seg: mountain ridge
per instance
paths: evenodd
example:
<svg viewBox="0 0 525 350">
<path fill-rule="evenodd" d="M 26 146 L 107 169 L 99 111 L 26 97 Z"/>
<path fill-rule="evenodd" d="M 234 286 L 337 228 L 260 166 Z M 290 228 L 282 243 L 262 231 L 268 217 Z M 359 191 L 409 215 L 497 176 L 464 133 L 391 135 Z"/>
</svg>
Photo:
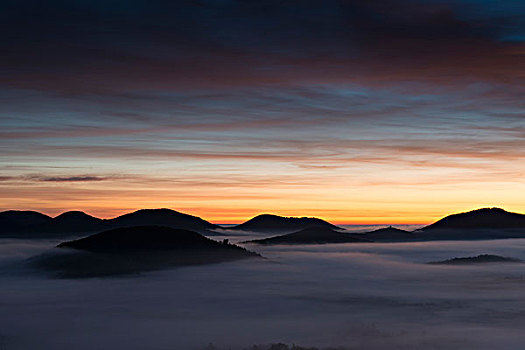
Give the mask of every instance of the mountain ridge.
<svg viewBox="0 0 525 350">
<path fill-rule="evenodd" d="M 381 228 L 371 231 L 360 234 L 366 239 L 377 242 L 385 242 L 408 241 L 413 240 L 417 236 L 412 232 L 396 228 L 392 226 Z"/>
<path fill-rule="evenodd" d="M 53 218 L 45 214 L 36 211 L 26 210 L 9 210 L 0 212 L 0 235 L 2 232 L 15 231 L 19 231 L 24 227 L 28 225 L 40 225 L 48 222 L 54 219 Z"/>
<path fill-rule="evenodd" d="M 313 217 L 287 217 L 270 214 L 260 214 L 238 225 L 227 228 L 207 221 L 199 217 L 166 208 L 157 209 L 141 209 L 109 219 L 98 218 L 81 211 L 68 211 L 53 217 L 34 211 L 25 211 L 9 210 L 0 212 L 0 237 L 17 238 L 45 238 L 96 232 L 114 228 L 149 225 L 158 225 L 191 230 L 208 235 L 219 235 L 229 231 L 284 234 L 297 232 L 306 229 L 315 227 L 343 231 L 344 229 L 319 218 Z M 366 238 L 375 241 L 401 241 L 406 240 L 475 239 L 516 238 L 525 237 L 525 232 L 519 231 L 525 228 L 525 214 L 515 213 L 493 207 L 452 214 L 442 218 L 433 223 L 412 232 L 402 230 L 391 227 L 387 227 L 366 233 Z"/>
<path fill-rule="evenodd" d="M 324 227 L 339 230 L 345 230 L 339 227 L 319 218 L 313 217 L 288 217 L 271 214 L 260 214 L 238 225 L 228 228 L 231 230 L 236 230 L 256 232 L 278 232 L 282 233 L 289 232 L 289 233 L 311 227 Z"/>
<path fill-rule="evenodd" d="M 281 244 L 320 244 L 343 243 L 357 243 L 372 242 L 363 237 L 359 237 L 362 235 L 341 232 L 325 227 L 311 227 L 295 232 L 261 239 L 246 241 L 242 243 L 262 244 L 266 245 Z"/>
<path fill-rule="evenodd" d="M 82 211 L 66 211 L 54 217 L 51 217 L 41 213 L 30 211 L 10 211 L 0 212 L 0 236 L 15 237 L 19 236 L 25 238 L 35 238 L 66 234 L 89 233 L 115 228 L 148 225 L 161 225 L 174 228 L 194 230 L 211 234 L 211 230 L 221 228 L 220 226 L 211 223 L 199 217 L 179 212 L 172 209 L 164 208 L 158 209 L 142 209 L 129 213 L 124 214 L 110 219 L 102 219 L 88 214 Z M 28 220 L 27 217 L 34 217 L 40 220 Z M 7 223 L 2 226 L 2 222 Z"/>
<path fill-rule="evenodd" d="M 486 229 L 500 229 L 525 228 L 525 214 L 516 213 L 507 211 L 501 208 L 493 207 L 491 208 L 482 208 L 464 212 L 448 215 L 437 221 L 418 230 L 421 231 L 426 231 L 442 229 L 462 229 L 460 230 L 481 228 Z"/>
</svg>

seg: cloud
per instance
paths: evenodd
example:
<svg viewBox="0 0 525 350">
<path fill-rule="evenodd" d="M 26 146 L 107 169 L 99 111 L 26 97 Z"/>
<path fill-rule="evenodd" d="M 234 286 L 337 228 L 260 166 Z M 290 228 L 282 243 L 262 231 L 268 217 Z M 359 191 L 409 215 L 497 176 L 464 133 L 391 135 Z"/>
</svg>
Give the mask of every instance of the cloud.
<svg viewBox="0 0 525 350">
<path fill-rule="evenodd" d="M 50 177 L 34 176 L 30 176 L 31 179 L 34 180 L 46 182 L 86 182 L 101 181 L 105 181 L 109 179 L 110 178 L 105 177 L 93 176 L 89 176 L 85 175 L 87 176 L 58 176 Z"/>
<path fill-rule="evenodd" d="M 63 183 L 72 182 L 96 182 L 113 180 L 118 179 L 124 178 L 120 176 L 107 176 L 85 175 L 52 175 L 32 174 L 27 175 L 11 176 L 0 176 L 0 182 L 17 182 L 21 181 L 38 182 L 58 182 L 56 183 L 65 182 Z"/>
<path fill-rule="evenodd" d="M 523 23 L 523 13 L 504 4 L 500 6 L 497 17 L 493 8 L 481 5 L 472 8 L 457 1 L 387 1 L 323 0 L 285 3 L 275 0 L 259 1 L 153 3 L 138 1 L 124 5 L 119 2 L 104 5 L 87 2 L 64 3 L 52 2 L 43 7 L 35 2 L 23 3 L 9 2 L 3 7 L 5 53 L 2 57 L 2 64 L 9 67 L 5 81 L 8 85 L 55 91 L 71 94 L 99 91 L 127 91 L 139 89 L 151 90 L 277 84 L 350 81 L 373 84 L 404 80 L 419 80 L 445 84 L 463 78 L 507 82 L 523 79 L 523 43 L 502 39 L 516 34 Z"/>
<path fill-rule="evenodd" d="M 220 349 L 245 349 L 256 343 L 286 342 L 309 346 L 357 349 L 402 349 L 411 348 L 451 349 L 520 349 L 525 337 L 521 327 L 525 321 L 523 297 L 523 266 L 512 264 L 489 264 L 482 266 L 439 266 L 425 264 L 430 261 L 488 253 L 525 259 L 524 240 L 506 240 L 455 242 L 431 242 L 380 244 L 340 244 L 336 245 L 256 247 L 267 259 L 190 267 L 115 279 L 55 280 L 26 269 L 27 259 L 42 253 L 52 254 L 57 241 L 39 240 L 31 242 L 24 240 L 6 240 L 0 247 L 0 279 L 6 287 L 0 290 L 0 296 L 5 304 L 0 309 L 1 343 L 10 349 L 45 348 L 58 349 L 124 348 L 129 349 L 159 348 L 200 349 L 212 341 Z"/>
<path fill-rule="evenodd" d="M 183 207 L 225 212 L 228 205 L 251 208 L 309 208 L 331 213 L 335 206 L 348 209 L 359 201 L 378 217 L 395 211 L 394 204 L 383 206 L 391 198 L 402 198 L 408 207 L 421 198 L 407 211 L 431 213 L 438 201 L 443 207 L 498 201 L 516 207 L 521 204 L 513 195 L 521 187 L 524 127 L 524 75 L 523 8 L 517 1 L 416 0 L 202 1 L 46 1 L 8 1 L 0 4 L 2 81 L 0 85 L 0 157 L 3 202 L 19 207 L 55 208 L 81 204 L 101 212 L 111 212 L 112 196 L 122 196 L 121 209 L 180 200 Z M 235 195 L 239 202 L 226 205 L 225 201 Z M 374 188 L 369 198 L 361 188 Z M 388 192 L 412 187 L 413 192 Z M 141 189 L 128 194 L 130 184 Z M 337 219 L 346 220 L 342 211 Z"/>
</svg>

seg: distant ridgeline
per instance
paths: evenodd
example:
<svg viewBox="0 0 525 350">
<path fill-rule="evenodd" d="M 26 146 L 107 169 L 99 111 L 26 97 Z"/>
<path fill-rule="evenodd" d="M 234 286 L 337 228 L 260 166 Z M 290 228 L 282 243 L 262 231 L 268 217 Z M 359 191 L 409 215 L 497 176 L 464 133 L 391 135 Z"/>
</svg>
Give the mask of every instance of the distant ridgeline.
<svg viewBox="0 0 525 350">
<path fill-rule="evenodd" d="M 478 239 L 521 238 L 525 238 L 525 215 L 522 214 L 509 212 L 499 208 L 483 208 L 473 211 L 450 215 L 438 221 L 415 232 L 422 240 L 434 240 L 439 239 L 443 240 Z"/>
<path fill-rule="evenodd" d="M 465 213 L 451 215 L 419 230 L 410 232 L 392 227 L 388 227 L 365 233 L 347 233 L 343 231 L 320 226 L 315 228 L 311 228 L 267 238 L 248 241 L 244 243 L 263 244 L 267 245 L 274 244 L 317 244 L 342 243 L 389 242 L 401 242 L 435 240 L 460 240 L 514 238 L 525 238 L 525 214 L 511 213 L 499 208 L 485 208 Z"/>
<path fill-rule="evenodd" d="M 81 212 L 67 212 L 54 218 L 36 212 L 9 211 L 0 213 L 0 222 L 6 237 L 46 237 L 71 234 L 77 232 L 102 231 L 87 237 L 58 244 L 59 250 L 34 257 L 28 263 L 34 267 L 59 277 L 74 278 L 108 276 L 142 272 L 188 265 L 206 264 L 261 257 L 257 254 L 237 245 L 230 244 L 227 238 L 220 242 L 207 238 L 203 234 L 213 234 L 215 229 L 225 235 L 232 232 L 238 235 L 243 231 L 274 233 L 273 236 L 245 242 L 251 244 L 271 245 L 286 244 L 318 244 L 396 242 L 439 240 L 495 239 L 502 238 L 525 238 L 525 215 L 507 212 L 497 207 L 448 216 L 431 225 L 412 232 L 388 227 L 365 233 L 351 233 L 320 219 L 314 218 L 294 218 L 271 215 L 261 215 L 228 230 L 197 217 L 166 209 L 142 210 L 107 220 L 96 218 Z M 485 262 L 513 262 L 511 258 L 488 255 L 473 257 L 449 259 L 434 264 L 466 264 Z"/>
<path fill-rule="evenodd" d="M 458 257 L 435 262 L 431 262 L 428 264 L 441 265 L 467 265 L 471 264 L 494 263 L 519 263 L 523 262 L 519 259 L 489 254 L 481 254 L 481 255 L 466 257 Z"/>
<path fill-rule="evenodd" d="M 417 236 L 411 232 L 391 227 L 384 228 L 364 233 L 352 233 L 324 228 L 312 227 L 296 232 L 271 237 L 262 239 L 258 239 L 244 242 L 249 243 L 269 245 L 280 244 L 322 244 L 345 243 L 361 243 L 384 242 L 398 242 L 415 240 Z"/>
<path fill-rule="evenodd" d="M 21 237 L 37 237 L 60 236 L 68 234 L 98 232 L 104 230 L 115 228 L 148 225 L 157 225 L 180 229 L 186 229 L 195 231 L 205 234 L 213 235 L 215 230 L 224 228 L 198 217 L 182 213 L 169 209 L 144 209 L 110 219 L 103 219 L 97 218 L 80 211 L 68 211 L 53 218 L 44 214 L 33 211 L 8 211 L 0 212 L 0 236 Z M 227 228 L 234 231 L 245 231 L 265 233 L 270 232 L 278 233 L 291 232 L 307 228 L 315 227 L 336 229 L 340 228 L 325 221 L 317 218 L 301 217 L 283 217 L 275 215 L 263 214 L 249 220 L 242 224 Z"/>
<path fill-rule="evenodd" d="M 158 225 L 181 229 L 186 229 L 206 233 L 211 230 L 220 228 L 220 226 L 213 224 L 198 217 L 182 213 L 169 209 L 144 209 L 110 219 L 102 219 L 94 217 L 80 211 L 68 211 L 53 218 L 37 212 L 31 211 L 8 211 L 0 212 L 0 236 L 12 236 L 35 237 L 82 233 L 96 232 L 113 228 L 127 227 L 147 225 Z"/>
<path fill-rule="evenodd" d="M 261 214 L 239 225 L 229 228 L 229 229 L 234 230 L 254 232 L 272 232 L 277 233 L 292 232 L 313 227 L 339 230 L 343 229 L 321 219 L 312 217 L 285 217 L 268 214 Z"/>
<path fill-rule="evenodd" d="M 55 237 L 86 233 L 92 233 L 117 228 L 150 225 L 164 226 L 172 228 L 190 230 L 206 235 L 252 232 L 266 235 L 265 239 L 252 241 L 249 243 L 270 244 L 303 244 L 365 242 L 391 242 L 421 240 L 444 240 L 514 238 L 525 237 L 525 215 L 506 211 L 498 208 L 485 208 L 463 213 L 451 215 L 421 229 L 411 232 L 389 227 L 365 233 L 348 233 L 343 229 L 319 218 L 311 217 L 285 217 L 268 214 L 259 215 L 239 225 L 226 228 L 211 223 L 201 218 L 168 209 L 144 209 L 110 219 L 100 219 L 79 211 L 66 212 L 53 218 L 34 211 L 8 211 L 0 212 L 0 237 L 15 237 L 26 238 Z M 268 234 L 276 234 L 281 236 L 268 237 Z"/>
<path fill-rule="evenodd" d="M 371 242 L 371 240 L 366 239 L 363 235 L 346 233 L 325 227 L 309 227 L 311 228 L 306 228 L 297 232 L 280 235 L 262 239 L 247 241 L 243 243 L 252 243 L 268 245 L 281 244 L 318 244 L 341 243 L 350 243 Z"/>
<path fill-rule="evenodd" d="M 525 215 L 523 214 L 508 212 L 499 208 L 484 208 L 468 212 L 450 215 L 432 224 L 427 226 L 422 229 L 424 231 L 443 229 L 477 229 L 481 228 L 490 229 L 502 229 L 525 228 Z"/>
</svg>

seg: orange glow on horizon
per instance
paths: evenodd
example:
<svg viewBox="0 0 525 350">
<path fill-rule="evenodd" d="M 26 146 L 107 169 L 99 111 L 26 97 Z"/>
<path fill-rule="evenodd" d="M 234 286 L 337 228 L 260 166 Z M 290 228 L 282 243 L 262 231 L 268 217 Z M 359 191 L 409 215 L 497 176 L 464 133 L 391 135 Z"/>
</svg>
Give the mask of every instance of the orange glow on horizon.
<svg viewBox="0 0 525 350">
<path fill-rule="evenodd" d="M 0 211 L 7 210 L 35 210 L 54 217 L 66 211 L 75 210 L 83 211 L 97 217 L 106 219 L 111 218 L 141 209 L 148 209 L 169 208 L 187 214 L 197 216 L 216 224 L 239 224 L 261 214 L 271 214 L 289 217 L 316 217 L 337 225 L 426 225 L 434 222 L 448 215 L 488 207 L 500 207 L 508 211 L 521 213 L 525 212 L 525 207 L 504 205 L 496 203 L 488 203 L 484 205 L 477 205 L 473 204 L 444 206 L 438 210 L 434 206 L 417 208 L 417 205 L 406 205 L 407 209 L 399 212 L 395 207 L 403 207 L 403 204 L 386 206 L 377 204 L 375 208 L 368 204 L 366 209 L 360 208 L 358 203 L 350 207 L 338 209 L 330 208 L 306 209 L 289 208 L 271 209 L 266 205 L 257 210 L 252 207 L 242 208 L 241 206 L 219 207 L 176 206 L 173 201 L 167 200 L 156 203 L 153 201 L 147 201 L 136 203 L 127 202 L 123 203 L 108 202 L 73 204 L 68 206 L 47 208 L 24 205 L 20 203 L 11 207 L 0 207 Z"/>
</svg>

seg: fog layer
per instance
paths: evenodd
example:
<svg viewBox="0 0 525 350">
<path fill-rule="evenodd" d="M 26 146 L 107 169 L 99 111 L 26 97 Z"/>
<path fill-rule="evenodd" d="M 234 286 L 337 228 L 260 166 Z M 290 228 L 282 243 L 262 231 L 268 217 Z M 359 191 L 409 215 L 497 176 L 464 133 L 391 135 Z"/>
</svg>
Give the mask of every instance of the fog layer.
<svg viewBox="0 0 525 350">
<path fill-rule="evenodd" d="M 512 240 L 433 242 L 378 244 L 344 244 L 313 246 L 246 246 L 264 255 L 267 259 L 180 268 L 128 277 L 79 279 L 53 279 L 32 270 L 26 263 L 29 258 L 54 249 L 55 241 L 1 240 L 0 245 L 0 345 L 3 349 L 202 349 L 210 343 L 222 348 L 243 349 L 255 344 L 278 342 L 293 343 L 305 346 L 340 346 L 373 349 L 395 348 L 440 349 L 521 349 L 525 343 L 523 328 L 525 322 L 525 263 L 507 263 L 458 266 L 427 265 L 428 262 L 482 254 L 493 254 L 525 260 L 525 240 Z"/>
</svg>

